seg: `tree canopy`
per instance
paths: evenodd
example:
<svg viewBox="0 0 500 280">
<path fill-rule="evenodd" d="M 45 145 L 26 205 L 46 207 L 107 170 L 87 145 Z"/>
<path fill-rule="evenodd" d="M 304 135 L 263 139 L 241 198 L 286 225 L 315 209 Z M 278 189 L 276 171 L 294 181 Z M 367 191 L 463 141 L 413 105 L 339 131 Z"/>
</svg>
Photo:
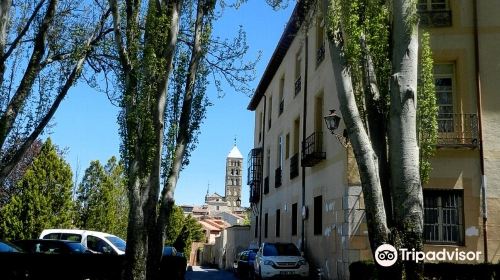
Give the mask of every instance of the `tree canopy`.
<svg viewBox="0 0 500 280">
<path fill-rule="evenodd" d="M 128 201 L 126 193 L 124 173 L 123 165 L 119 163 L 115 157 L 111 157 L 108 161 L 106 165 L 102 166 L 98 160 L 91 162 L 89 167 L 85 170 L 85 174 L 76 191 L 76 205 L 78 217 L 77 222 L 79 228 L 100 231 L 114 234 L 126 239 L 126 229 L 128 221 Z"/>
<path fill-rule="evenodd" d="M 11 199 L 0 211 L 0 237 L 7 239 L 32 239 L 37 238 L 43 229 L 54 228 L 68 228 L 72 227 L 75 217 L 75 213 L 74 204 L 72 198 L 72 173 L 69 165 L 59 154 L 49 137 L 42 146 L 40 152 L 17 185 L 18 189 L 18 194 L 14 195 Z"/>
</svg>

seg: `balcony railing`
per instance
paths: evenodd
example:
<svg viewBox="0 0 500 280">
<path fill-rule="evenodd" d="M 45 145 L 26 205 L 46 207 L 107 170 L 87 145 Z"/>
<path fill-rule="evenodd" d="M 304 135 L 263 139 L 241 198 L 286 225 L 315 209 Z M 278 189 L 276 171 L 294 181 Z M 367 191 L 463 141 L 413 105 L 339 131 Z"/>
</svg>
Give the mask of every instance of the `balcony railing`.
<svg viewBox="0 0 500 280">
<path fill-rule="evenodd" d="M 437 146 L 438 148 L 449 147 L 454 147 L 458 148 L 462 147 L 469 148 L 474 148 L 478 146 L 478 121 L 477 114 L 440 114 L 438 118 L 438 133 Z"/>
<path fill-rule="evenodd" d="M 284 100 L 282 99 L 279 105 L 279 114 L 280 116 L 283 112 L 284 110 Z"/>
<path fill-rule="evenodd" d="M 316 54 L 316 65 L 319 65 L 323 60 L 325 56 L 325 45 L 324 43 L 317 49 Z"/>
<path fill-rule="evenodd" d="M 261 184 L 259 183 L 258 183 L 250 186 L 250 193 L 249 202 L 252 203 L 258 203 L 260 199 L 260 188 Z"/>
<path fill-rule="evenodd" d="M 269 177 L 267 177 L 269 176 L 265 177 L 264 182 L 264 188 L 263 192 L 264 194 L 268 194 L 269 192 Z"/>
<path fill-rule="evenodd" d="M 295 95 L 299 94 L 301 90 L 301 77 L 299 76 L 295 82 Z"/>
<path fill-rule="evenodd" d="M 429 27 L 448 27 L 452 25 L 452 15 L 450 10 L 419 10 L 420 20 L 419 24 L 422 26 Z"/>
<path fill-rule="evenodd" d="M 311 167 L 315 165 L 321 161 L 326 158 L 326 152 L 323 151 L 323 136 L 322 132 L 314 132 L 303 141 L 302 146 L 302 154 L 301 165 L 307 167 Z"/>
<path fill-rule="evenodd" d="M 299 155 L 298 153 L 294 155 L 290 158 L 290 179 L 292 179 L 298 176 L 299 174 Z"/>
<path fill-rule="evenodd" d="M 282 184 L 282 171 L 281 167 L 278 167 L 275 171 L 275 187 L 277 188 L 281 186 Z"/>
<path fill-rule="evenodd" d="M 249 152 L 248 157 L 248 172 L 247 185 L 259 185 L 262 181 L 263 156 L 262 148 L 254 148 Z"/>
</svg>

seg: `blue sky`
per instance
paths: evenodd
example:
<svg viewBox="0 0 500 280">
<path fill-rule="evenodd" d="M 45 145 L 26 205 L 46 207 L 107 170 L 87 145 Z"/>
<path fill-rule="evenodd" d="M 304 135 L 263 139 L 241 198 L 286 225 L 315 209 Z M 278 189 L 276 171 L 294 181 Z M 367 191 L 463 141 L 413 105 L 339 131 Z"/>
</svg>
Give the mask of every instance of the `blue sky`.
<svg viewBox="0 0 500 280">
<path fill-rule="evenodd" d="M 250 98 L 242 93 L 236 92 L 229 87 L 225 87 L 225 96 L 218 99 L 216 90 L 211 86 L 208 93 L 213 106 L 208 109 L 207 118 L 203 124 L 197 148 L 192 154 L 189 165 L 182 171 L 175 195 L 176 204 L 194 204 L 199 205 L 203 203 L 208 184 L 210 184 L 210 192 L 224 193 L 225 159 L 232 148 L 236 136 L 237 145 L 244 157 L 244 183 L 242 193 L 242 205 L 248 206 L 248 188 L 245 184 L 246 180 L 246 158 L 249 151 L 253 146 L 254 114 L 246 109 Z M 66 159 L 71 165 L 74 172 L 79 172 L 80 178 L 92 160 L 107 161 L 112 155 L 119 156 L 120 139 L 118 133 L 117 116 L 119 109 L 111 104 L 105 95 L 89 88 L 82 82 L 69 93 L 56 114 L 49 132 L 55 144 L 68 149 Z M 286 9 L 274 11 L 262 0 L 250 0 L 238 10 L 228 9 L 214 27 L 215 34 L 223 38 L 235 35 L 240 24 L 247 33 L 247 41 L 250 47 L 247 58 L 252 60 L 261 50 L 262 56 L 256 68 L 256 78 L 251 85 L 251 89 L 256 87 L 274 50 L 293 8 L 294 0 Z"/>
</svg>

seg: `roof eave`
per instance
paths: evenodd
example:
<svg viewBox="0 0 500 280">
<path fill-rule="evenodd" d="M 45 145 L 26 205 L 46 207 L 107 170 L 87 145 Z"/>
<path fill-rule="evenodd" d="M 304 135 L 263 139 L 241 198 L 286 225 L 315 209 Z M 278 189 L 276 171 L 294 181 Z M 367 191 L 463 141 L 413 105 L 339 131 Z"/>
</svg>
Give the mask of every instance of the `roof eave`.
<svg viewBox="0 0 500 280">
<path fill-rule="evenodd" d="M 296 5 L 281 37 L 266 68 L 262 77 L 253 95 L 247 108 L 248 110 L 253 111 L 256 109 L 276 72 L 284 58 L 304 19 L 307 3 L 308 1 L 299 0 Z"/>
</svg>

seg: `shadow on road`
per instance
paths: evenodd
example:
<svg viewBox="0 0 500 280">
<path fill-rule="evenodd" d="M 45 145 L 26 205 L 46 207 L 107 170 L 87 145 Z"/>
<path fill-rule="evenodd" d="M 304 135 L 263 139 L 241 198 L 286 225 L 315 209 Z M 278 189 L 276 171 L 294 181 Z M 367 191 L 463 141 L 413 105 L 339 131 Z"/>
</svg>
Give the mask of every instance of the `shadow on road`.
<svg viewBox="0 0 500 280">
<path fill-rule="evenodd" d="M 188 269 L 185 276 L 185 280 L 234 280 L 239 279 L 235 277 L 235 276 L 232 272 L 224 271 L 208 267 L 203 267 L 195 266 L 193 267 Z"/>
</svg>

